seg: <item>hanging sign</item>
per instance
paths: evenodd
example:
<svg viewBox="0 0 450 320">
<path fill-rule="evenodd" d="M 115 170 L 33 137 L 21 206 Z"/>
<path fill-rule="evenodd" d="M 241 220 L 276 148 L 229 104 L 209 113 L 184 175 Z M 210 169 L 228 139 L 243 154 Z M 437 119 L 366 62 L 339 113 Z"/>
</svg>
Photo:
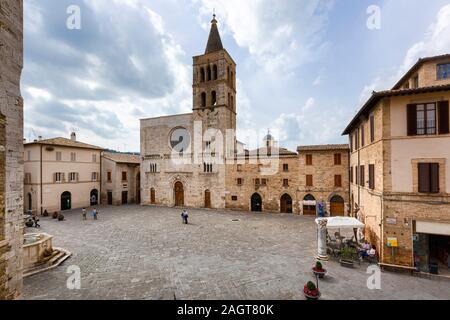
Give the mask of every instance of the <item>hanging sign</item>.
<svg viewBox="0 0 450 320">
<path fill-rule="evenodd" d="M 387 246 L 390 247 L 398 247 L 398 241 L 396 237 L 388 237 L 387 240 Z"/>
</svg>

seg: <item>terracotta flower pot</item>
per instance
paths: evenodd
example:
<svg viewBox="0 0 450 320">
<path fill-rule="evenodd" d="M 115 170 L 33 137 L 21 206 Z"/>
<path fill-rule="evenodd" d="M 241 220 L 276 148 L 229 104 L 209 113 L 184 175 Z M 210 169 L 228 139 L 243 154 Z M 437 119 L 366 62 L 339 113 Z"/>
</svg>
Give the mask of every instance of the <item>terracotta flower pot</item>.
<svg viewBox="0 0 450 320">
<path fill-rule="evenodd" d="M 312 269 L 313 273 L 319 277 L 320 278 L 324 278 L 325 274 L 327 273 L 326 269 L 316 269 L 315 267 L 313 268 Z"/>
</svg>

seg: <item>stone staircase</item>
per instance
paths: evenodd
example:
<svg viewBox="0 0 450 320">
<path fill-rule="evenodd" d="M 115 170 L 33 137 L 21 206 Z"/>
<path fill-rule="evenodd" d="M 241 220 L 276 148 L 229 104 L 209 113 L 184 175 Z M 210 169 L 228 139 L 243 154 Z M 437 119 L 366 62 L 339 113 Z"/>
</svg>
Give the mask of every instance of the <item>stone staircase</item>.
<svg viewBox="0 0 450 320">
<path fill-rule="evenodd" d="M 71 252 L 61 248 L 54 247 L 51 255 L 42 259 L 39 263 L 34 264 L 32 267 L 27 269 L 23 271 L 23 278 L 27 277 L 46 271 L 56 268 L 72 255 Z"/>
</svg>

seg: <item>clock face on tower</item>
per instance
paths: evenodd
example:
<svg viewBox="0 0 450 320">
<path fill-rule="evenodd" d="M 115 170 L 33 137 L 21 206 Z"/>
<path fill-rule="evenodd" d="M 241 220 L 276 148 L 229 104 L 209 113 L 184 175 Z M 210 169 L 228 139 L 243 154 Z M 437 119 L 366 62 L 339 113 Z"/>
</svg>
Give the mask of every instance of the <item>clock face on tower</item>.
<svg viewBox="0 0 450 320">
<path fill-rule="evenodd" d="M 173 129 L 170 135 L 170 147 L 177 152 L 184 152 L 189 148 L 191 141 L 190 135 L 188 131 L 184 128 L 180 127 Z"/>
</svg>

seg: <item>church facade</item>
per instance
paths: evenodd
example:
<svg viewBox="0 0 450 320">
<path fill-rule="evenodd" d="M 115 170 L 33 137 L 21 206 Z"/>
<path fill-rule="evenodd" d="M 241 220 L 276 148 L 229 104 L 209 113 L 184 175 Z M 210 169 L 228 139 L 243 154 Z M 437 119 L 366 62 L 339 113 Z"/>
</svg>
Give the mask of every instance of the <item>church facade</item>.
<svg viewBox="0 0 450 320">
<path fill-rule="evenodd" d="M 348 145 L 307 146 L 298 148 L 297 152 L 281 148 L 269 133 L 264 139 L 264 148 L 248 151 L 236 139 L 236 63 L 222 44 L 215 17 L 211 22 L 211 28 L 205 52 L 201 55 L 193 57 L 193 106 L 192 113 L 144 119 L 140 120 L 141 134 L 141 200 L 143 205 L 157 205 L 201 208 L 280 212 L 302 214 L 316 214 L 316 208 L 319 201 L 328 208 L 327 212 L 342 215 L 347 214 L 348 200 Z M 335 158 L 339 156 L 339 165 L 334 164 Z M 314 162 L 306 162 L 312 159 L 314 153 Z"/>
</svg>

